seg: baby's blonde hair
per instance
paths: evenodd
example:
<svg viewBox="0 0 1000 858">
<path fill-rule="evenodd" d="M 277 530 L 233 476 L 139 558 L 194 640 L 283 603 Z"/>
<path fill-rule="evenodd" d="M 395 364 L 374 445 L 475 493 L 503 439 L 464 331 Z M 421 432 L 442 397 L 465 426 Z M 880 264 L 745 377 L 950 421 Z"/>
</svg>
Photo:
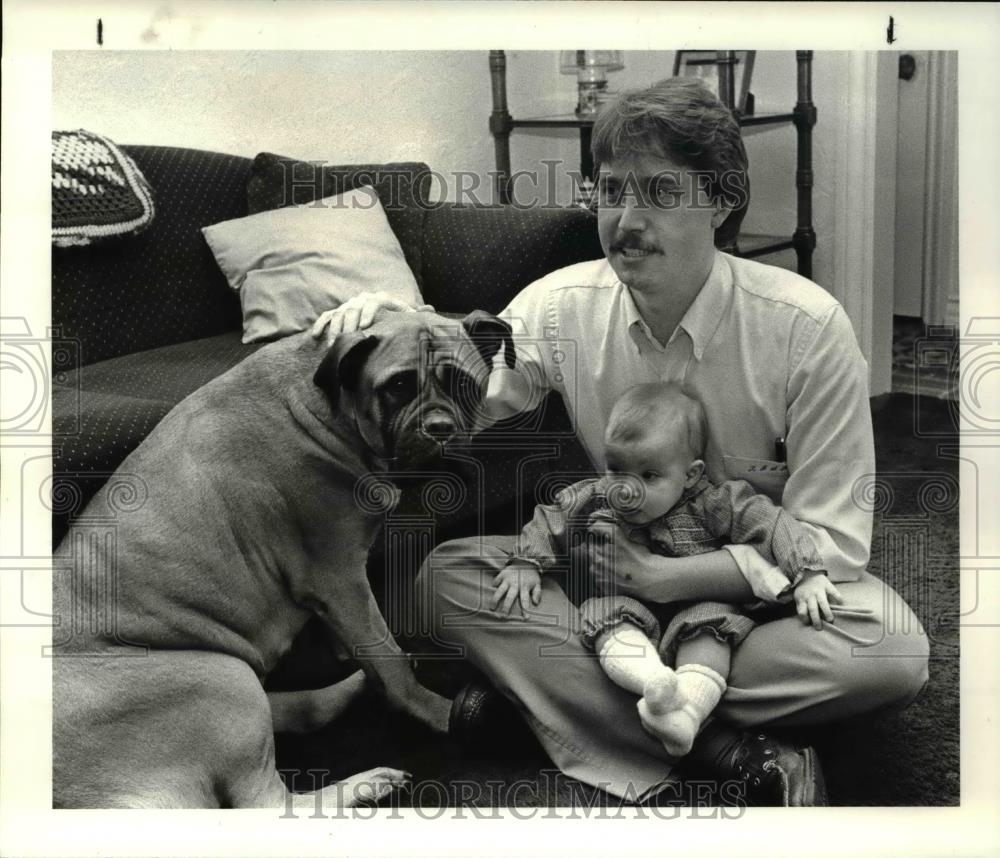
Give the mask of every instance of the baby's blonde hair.
<svg viewBox="0 0 1000 858">
<path fill-rule="evenodd" d="M 649 437 L 654 434 L 667 436 L 672 442 L 686 444 L 692 459 L 703 458 L 707 437 L 707 421 L 703 407 L 698 400 L 683 391 L 679 385 L 667 382 L 649 382 L 629 388 L 616 402 L 612 408 L 606 431 L 606 439 L 610 442 L 633 443 Z"/>
</svg>

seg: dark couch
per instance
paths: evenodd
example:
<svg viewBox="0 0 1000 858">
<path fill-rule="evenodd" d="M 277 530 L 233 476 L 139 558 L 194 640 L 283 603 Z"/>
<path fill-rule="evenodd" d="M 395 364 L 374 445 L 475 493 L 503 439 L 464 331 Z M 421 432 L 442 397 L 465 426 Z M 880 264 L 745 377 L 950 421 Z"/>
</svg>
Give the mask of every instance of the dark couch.
<svg viewBox="0 0 1000 858">
<path fill-rule="evenodd" d="M 259 346 L 241 344 L 241 316 L 238 296 L 229 288 L 200 231 L 201 227 L 286 203 L 302 203 L 333 190 L 344 190 L 372 179 L 427 301 L 442 311 L 500 310 L 525 284 L 558 267 L 602 255 L 592 215 L 580 209 L 518 209 L 429 204 L 430 173 L 425 164 L 364 165 L 315 171 L 315 187 L 297 171 L 301 162 L 289 174 L 292 185 L 288 200 L 267 198 L 275 193 L 275 156 L 261 155 L 255 160 L 204 151 L 162 147 L 125 147 L 151 184 L 157 213 L 150 228 L 136 236 L 83 248 L 54 249 L 52 261 L 52 317 L 55 330 L 53 404 L 54 462 L 53 542 L 58 543 L 72 519 L 127 456 L 179 400 L 238 363 Z M 511 468 L 504 466 L 488 481 L 497 501 L 512 499 Z M 551 404 L 541 422 L 567 440 L 565 416 Z M 405 177 L 406 182 L 378 182 L 381 174 Z"/>
</svg>

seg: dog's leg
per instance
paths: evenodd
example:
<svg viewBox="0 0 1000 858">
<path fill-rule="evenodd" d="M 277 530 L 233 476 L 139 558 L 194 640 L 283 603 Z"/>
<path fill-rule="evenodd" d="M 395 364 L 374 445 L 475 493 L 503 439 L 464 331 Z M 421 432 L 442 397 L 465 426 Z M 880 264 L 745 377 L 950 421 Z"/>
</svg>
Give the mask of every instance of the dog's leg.
<svg viewBox="0 0 1000 858">
<path fill-rule="evenodd" d="M 436 732 L 447 733 L 451 701 L 427 689 L 417 681 L 407 658 L 394 639 L 375 601 L 362 567 L 360 573 L 331 576 L 328 595 L 315 606 L 316 611 L 329 625 L 339 639 L 349 645 L 351 657 L 360 664 L 372 686 L 385 696 L 389 704 L 417 719 Z"/>
<path fill-rule="evenodd" d="M 342 681 L 323 688 L 289 692 L 269 692 L 268 699 L 271 709 L 274 732 L 305 733 L 317 731 L 333 721 L 363 692 L 365 685 L 365 674 L 359 670 Z"/>
<path fill-rule="evenodd" d="M 269 718 L 259 719 L 256 711 L 241 718 L 237 741 L 229 746 L 228 764 L 218 769 L 215 781 L 220 793 L 219 802 L 223 807 L 284 809 L 284 816 L 294 816 L 297 811 L 321 815 L 333 810 L 378 802 L 408 783 L 410 776 L 404 771 L 387 767 L 373 768 L 317 790 L 299 793 L 288 790 L 276 768 L 274 738 Z M 229 730 L 231 739 L 236 731 Z"/>
<path fill-rule="evenodd" d="M 150 650 L 145 658 L 109 653 L 99 656 L 53 658 L 53 806 L 75 808 L 129 808 L 268 807 L 280 815 L 282 807 L 314 807 L 317 800 L 330 809 L 379 800 L 406 782 L 405 772 L 387 768 L 372 769 L 325 788 L 320 797 L 291 796 L 277 771 L 271 710 L 258 677 L 246 662 L 218 653 Z"/>
<path fill-rule="evenodd" d="M 247 666 L 230 662 L 229 670 L 216 672 L 212 677 L 212 687 L 203 688 L 208 698 L 202 704 L 214 715 L 195 725 L 185 724 L 185 736 L 190 738 L 192 726 L 200 728 L 202 747 L 211 749 L 211 754 L 202 754 L 213 770 L 211 778 L 220 806 L 242 808 L 280 808 L 287 813 L 299 810 L 316 813 L 380 801 L 407 783 L 410 776 L 401 770 L 387 767 L 373 768 L 309 793 L 294 793 L 287 788 L 276 768 L 273 717 L 262 687 Z M 335 698 L 342 702 L 350 698 L 364 682 L 359 671 L 340 684 L 342 693 L 325 693 L 330 689 L 320 689 L 319 697 L 327 704 Z"/>
</svg>

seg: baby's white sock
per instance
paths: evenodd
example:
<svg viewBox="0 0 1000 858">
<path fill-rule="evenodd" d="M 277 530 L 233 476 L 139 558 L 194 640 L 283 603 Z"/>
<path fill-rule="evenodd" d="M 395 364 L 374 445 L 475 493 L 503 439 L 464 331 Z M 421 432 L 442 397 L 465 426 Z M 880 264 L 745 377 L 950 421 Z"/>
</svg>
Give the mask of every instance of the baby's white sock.
<svg viewBox="0 0 1000 858">
<path fill-rule="evenodd" d="M 672 670 L 662 663 L 656 646 L 643 631 L 632 625 L 619 625 L 613 630 L 605 634 L 599 642 L 599 661 L 607 676 L 620 687 L 639 695 L 643 694 L 646 683 L 656 678 L 662 687 L 671 687 L 676 681 Z"/>
<path fill-rule="evenodd" d="M 676 669 L 674 683 L 665 683 L 655 677 L 648 682 L 643 691 L 643 699 L 639 701 L 639 710 L 645 727 L 656 735 L 670 754 L 679 757 L 686 755 L 691 749 L 695 738 L 703 723 L 718 704 L 727 687 L 726 680 L 716 671 L 706 666 L 695 664 L 686 664 Z"/>
</svg>

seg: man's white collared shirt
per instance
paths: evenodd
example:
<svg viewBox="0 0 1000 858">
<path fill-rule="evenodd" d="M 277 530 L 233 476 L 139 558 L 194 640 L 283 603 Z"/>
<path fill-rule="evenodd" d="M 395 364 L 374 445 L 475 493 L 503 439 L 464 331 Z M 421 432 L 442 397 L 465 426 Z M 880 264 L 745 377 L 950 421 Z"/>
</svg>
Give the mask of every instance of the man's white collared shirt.
<svg viewBox="0 0 1000 858">
<path fill-rule="evenodd" d="M 500 315 L 513 326 L 521 380 L 510 373 L 493 371 L 488 394 L 489 407 L 497 413 L 536 405 L 552 389 L 561 393 L 579 437 L 598 471 L 604 470 L 604 431 L 612 405 L 626 389 L 641 382 L 674 381 L 703 402 L 709 433 L 705 459 L 710 480 L 744 479 L 792 513 L 810 532 L 834 582 L 857 579 L 868 563 L 872 526 L 871 492 L 864 489 L 875 474 L 867 367 L 846 314 L 836 300 L 816 284 L 791 272 L 717 252 L 711 273 L 666 345 L 658 343 L 608 262 L 604 259 L 565 267 L 527 286 Z M 758 597 L 774 600 L 787 586 L 787 578 L 749 546 L 728 547 Z M 787 452 L 787 461 L 780 461 L 779 438 Z M 524 399 L 524 378 L 531 384 L 527 403 Z"/>
</svg>

